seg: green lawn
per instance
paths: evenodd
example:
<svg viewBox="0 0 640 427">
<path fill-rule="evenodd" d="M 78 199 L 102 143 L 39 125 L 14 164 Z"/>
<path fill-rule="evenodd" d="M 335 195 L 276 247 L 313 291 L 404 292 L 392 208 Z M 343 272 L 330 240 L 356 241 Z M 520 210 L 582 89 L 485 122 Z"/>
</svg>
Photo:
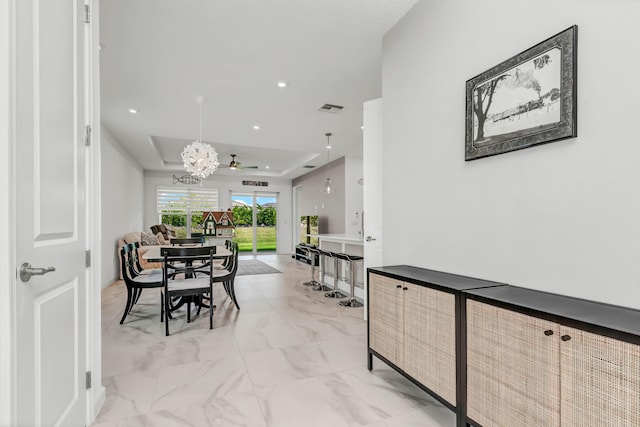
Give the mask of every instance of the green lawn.
<svg viewBox="0 0 640 427">
<path fill-rule="evenodd" d="M 257 227 L 257 251 L 276 251 L 276 227 Z M 233 239 L 233 241 L 238 243 L 239 251 L 252 251 L 253 236 L 252 231 L 253 231 L 252 227 L 241 227 L 237 226 L 235 230 L 236 235 Z"/>
</svg>

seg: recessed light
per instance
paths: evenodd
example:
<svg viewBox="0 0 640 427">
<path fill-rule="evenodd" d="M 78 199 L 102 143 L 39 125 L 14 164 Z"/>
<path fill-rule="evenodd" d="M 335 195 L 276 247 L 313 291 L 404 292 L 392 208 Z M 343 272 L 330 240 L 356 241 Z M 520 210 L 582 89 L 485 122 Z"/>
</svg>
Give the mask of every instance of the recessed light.
<svg viewBox="0 0 640 427">
<path fill-rule="evenodd" d="M 128 112 L 132 114 L 137 114 L 138 112 L 138 110 L 136 109 L 132 109 L 134 108 L 128 110 Z"/>
<path fill-rule="evenodd" d="M 253 125 L 253 130 L 260 130 L 260 126 L 258 125 Z"/>
<path fill-rule="evenodd" d="M 265 169 L 269 169 L 270 168 L 268 164 L 267 166 L 266 164 Z"/>
<path fill-rule="evenodd" d="M 278 81 L 277 84 L 278 87 L 283 88 L 287 87 L 287 82 L 285 81 Z"/>
<path fill-rule="evenodd" d="M 364 130 L 364 126 L 362 124 L 360 128 L 362 130 Z"/>
</svg>

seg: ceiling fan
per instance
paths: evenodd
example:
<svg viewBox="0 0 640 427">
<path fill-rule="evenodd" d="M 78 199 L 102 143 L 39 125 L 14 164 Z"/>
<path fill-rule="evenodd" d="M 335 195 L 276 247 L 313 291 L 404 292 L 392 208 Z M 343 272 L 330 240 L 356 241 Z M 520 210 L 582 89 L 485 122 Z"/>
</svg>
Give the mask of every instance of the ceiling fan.
<svg viewBox="0 0 640 427">
<path fill-rule="evenodd" d="M 254 169 L 258 169 L 258 166 L 245 166 L 240 163 L 240 162 L 236 161 L 236 154 L 231 154 L 232 159 L 228 166 L 226 165 L 221 165 L 218 167 L 223 167 L 228 168 L 232 170 Z"/>
</svg>

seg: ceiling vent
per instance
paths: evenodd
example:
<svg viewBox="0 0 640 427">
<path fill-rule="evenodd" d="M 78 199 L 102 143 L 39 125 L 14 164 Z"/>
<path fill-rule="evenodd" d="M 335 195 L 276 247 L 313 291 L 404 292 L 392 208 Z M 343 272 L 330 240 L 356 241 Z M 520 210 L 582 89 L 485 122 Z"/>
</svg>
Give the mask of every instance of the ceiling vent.
<svg viewBox="0 0 640 427">
<path fill-rule="evenodd" d="M 344 107 L 342 106 L 330 104 L 325 104 L 317 111 L 332 113 L 337 113 L 341 111 Z"/>
<path fill-rule="evenodd" d="M 303 168 L 307 168 L 312 169 L 310 168 L 315 168 L 315 165 L 307 165 L 303 166 Z"/>
</svg>

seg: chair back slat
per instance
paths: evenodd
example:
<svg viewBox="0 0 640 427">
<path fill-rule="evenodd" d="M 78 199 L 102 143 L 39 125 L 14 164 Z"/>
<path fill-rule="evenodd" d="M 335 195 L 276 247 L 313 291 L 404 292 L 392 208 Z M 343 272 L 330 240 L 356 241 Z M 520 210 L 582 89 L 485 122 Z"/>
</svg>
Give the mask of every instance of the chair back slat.
<svg viewBox="0 0 640 427">
<path fill-rule="evenodd" d="M 204 245 L 205 243 L 205 237 L 203 236 L 198 236 L 200 237 L 180 238 L 172 238 L 171 237 L 170 242 L 172 246 L 197 245 Z"/>
<path fill-rule="evenodd" d="M 164 259 L 163 266 L 163 281 L 166 282 L 169 278 L 174 277 L 178 274 L 183 273 L 186 275 L 193 276 L 197 273 L 202 273 L 211 275 L 213 256 L 216 252 L 216 246 L 209 246 L 205 247 L 165 247 L 161 248 L 161 255 Z M 205 261 L 205 263 L 194 266 L 192 262 L 197 260 L 200 261 Z"/>
<path fill-rule="evenodd" d="M 134 265 L 135 261 L 135 247 L 133 243 L 127 244 L 122 247 L 120 252 L 121 256 L 123 279 L 127 282 L 132 282 L 134 278 L 138 275 Z"/>
</svg>

